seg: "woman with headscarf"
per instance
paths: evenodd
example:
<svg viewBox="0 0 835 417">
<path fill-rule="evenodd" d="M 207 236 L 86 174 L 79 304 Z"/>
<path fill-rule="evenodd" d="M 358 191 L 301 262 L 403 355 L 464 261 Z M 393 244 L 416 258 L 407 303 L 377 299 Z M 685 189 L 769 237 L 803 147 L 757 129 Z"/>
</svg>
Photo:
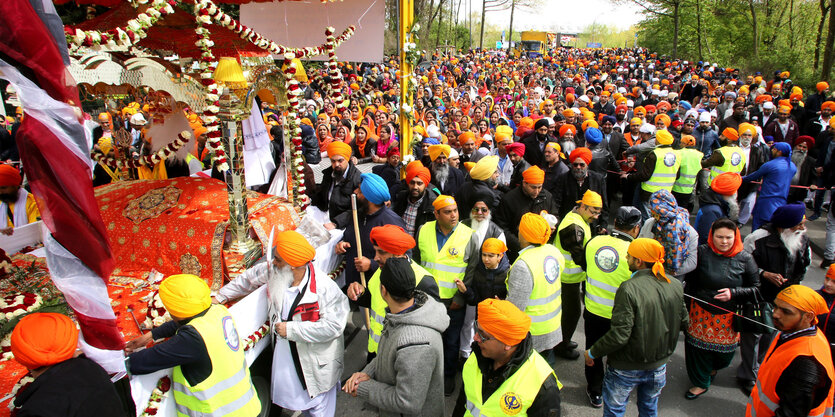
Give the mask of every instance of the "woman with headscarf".
<svg viewBox="0 0 835 417">
<path fill-rule="evenodd" d="M 698 232 L 689 224 L 689 212 L 685 209 L 678 207 L 675 199 L 670 191 L 660 190 L 651 195 L 649 201 L 649 207 L 652 217 L 645 222 L 639 237 L 651 238 L 657 240 L 663 245 L 665 252 L 665 261 L 664 266 L 666 271 L 680 280 L 688 273 L 694 270 L 697 264 Z"/>
<path fill-rule="evenodd" d="M 393 130 L 390 124 L 386 124 L 380 127 L 380 136 L 376 143 L 376 153 L 372 156 L 372 160 L 376 163 L 383 163 L 387 160 L 386 156 L 390 147 L 399 147 L 397 141 L 393 136 Z"/>
<path fill-rule="evenodd" d="M 356 137 L 353 143 L 351 143 L 352 153 L 352 162 L 355 164 L 360 163 L 371 162 L 373 158 L 376 154 L 377 142 L 373 136 L 369 136 L 369 129 L 364 126 L 358 126 L 356 129 Z"/>
<path fill-rule="evenodd" d="M 717 371 L 731 365 L 739 340 L 739 332 L 732 327 L 733 315 L 736 305 L 754 298 L 754 294 L 759 285 L 759 276 L 757 264 L 749 253 L 743 250 L 743 244 L 737 224 L 728 218 L 721 218 L 712 223 L 706 244 L 700 245 L 698 249 L 698 268 L 686 276 L 685 289 L 687 293 L 702 301 L 691 300 L 689 312 L 690 322 L 685 339 L 685 355 L 687 372 L 692 386 L 685 394 L 685 398 L 693 400 L 707 391 Z"/>
</svg>

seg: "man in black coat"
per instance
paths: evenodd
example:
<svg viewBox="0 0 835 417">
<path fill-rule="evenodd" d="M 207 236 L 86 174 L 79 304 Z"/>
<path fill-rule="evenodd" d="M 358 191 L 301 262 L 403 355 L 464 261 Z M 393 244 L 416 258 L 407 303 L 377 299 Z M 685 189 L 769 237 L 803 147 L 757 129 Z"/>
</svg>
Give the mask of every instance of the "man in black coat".
<svg viewBox="0 0 835 417">
<path fill-rule="evenodd" d="M 452 196 L 456 194 L 464 182 L 464 176 L 460 169 L 454 168 L 449 165 L 448 158 L 452 148 L 448 145 L 431 145 L 428 151 L 431 161 L 430 167 L 431 175 L 431 183 L 436 185 L 442 194 Z"/>
<path fill-rule="evenodd" d="M 557 142 L 557 139 L 552 136 L 549 132 L 549 121 L 543 118 L 536 121 L 533 132 L 520 140 L 525 145 L 524 152 L 524 158 L 530 166 L 539 166 L 541 169 L 545 167 L 544 147 L 550 142 Z"/>
<path fill-rule="evenodd" d="M 549 213 L 554 213 L 558 210 L 551 192 L 543 189 L 544 173 L 542 180 L 531 183 L 523 181 L 521 186 L 507 192 L 503 197 L 496 211 L 494 222 L 504 230 L 508 248 L 508 255 L 512 264 L 521 249 L 518 237 L 518 229 L 520 220 L 525 213 L 532 213 L 539 214 L 543 209 Z M 529 169 L 539 169 L 534 166 Z"/>
<path fill-rule="evenodd" d="M 588 164 L 591 160 L 591 153 L 584 148 L 579 148 L 570 154 L 571 169 L 558 177 L 556 181 L 556 192 L 553 196 L 554 203 L 557 208 L 557 214 L 561 219 L 575 207 L 577 201 L 582 199 L 583 195 L 588 189 L 601 195 L 603 202 L 600 216 L 590 225 L 594 234 L 601 234 L 608 227 L 608 202 L 606 182 L 606 177 L 602 174 L 589 170 Z"/>
<path fill-rule="evenodd" d="M 336 228 L 343 229 L 352 222 L 351 203 L 351 196 L 357 188 L 361 181 L 361 172 L 350 161 L 351 147 L 343 142 L 333 142 L 328 148 L 328 155 L 332 165 L 323 171 L 323 179 L 312 199 L 312 204 L 321 210 L 328 212 L 331 222 L 324 225 L 328 230 Z"/>
</svg>

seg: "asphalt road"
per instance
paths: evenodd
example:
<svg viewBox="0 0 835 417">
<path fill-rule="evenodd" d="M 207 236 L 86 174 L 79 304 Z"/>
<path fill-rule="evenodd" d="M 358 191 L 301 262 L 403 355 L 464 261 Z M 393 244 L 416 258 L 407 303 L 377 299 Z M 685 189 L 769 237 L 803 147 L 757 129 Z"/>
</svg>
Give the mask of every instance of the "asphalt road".
<svg viewBox="0 0 835 417">
<path fill-rule="evenodd" d="M 692 416 L 729 417 L 744 416 L 747 397 L 736 387 L 735 372 L 740 360 L 737 354 L 731 367 L 720 371 L 708 393 L 695 400 L 689 401 L 684 398 L 684 393 L 690 386 L 686 373 L 684 355 L 684 338 L 682 334 L 675 353 L 669 360 L 667 371 L 667 384 L 662 393 L 659 404 L 659 415 L 663 417 Z M 561 390 L 562 416 L 602 416 L 602 409 L 594 409 L 589 405 L 585 392 L 586 383 L 581 359 L 573 361 L 558 359 L 555 365 L 556 374 L 565 387 Z M 367 338 L 365 330 L 361 328 L 362 316 L 355 312 L 346 331 L 346 342 L 351 338 L 346 347 L 344 378 L 348 378 L 353 372 L 360 371 L 365 364 L 365 353 Z M 340 392 L 337 401 L 336 416 L 376 416 L 375 412 L 365 408 L 362 401 Z M 818 267 L 820 257 L 813 254 L 812 264 L 802 283 L 816 289 L 822 286 L 825 271 Z M 454 395 L 445 399 L 447 415 L 451 415 L 458 389 Z M 584 346 L 585 340 L 581 323 L 573 340 Z M 637 416 L 634 392 L 627 411 L 627 416 Z M 295 416 L 301 414 L 284 411 L 283 416 Z M 459 376 L 458 390 L 461 385 Z"/>
</svg>

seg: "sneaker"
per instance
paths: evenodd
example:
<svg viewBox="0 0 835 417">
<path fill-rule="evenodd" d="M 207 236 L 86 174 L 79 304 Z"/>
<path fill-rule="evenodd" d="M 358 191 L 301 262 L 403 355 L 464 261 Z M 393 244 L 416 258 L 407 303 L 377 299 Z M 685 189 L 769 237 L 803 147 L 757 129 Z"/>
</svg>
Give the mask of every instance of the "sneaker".
<svg viewBox="0 0 835 417">
<path fill-rule="evenodd" d="M 809 217 L 808 218 L 807 220 L 812 221 L 819 219 L 821 215 L 819 213 L 815 213 Z"/>
<path fill-rule="evenodd" d="M 595 408 L 602 408 L 603 404 L 602 396 L 593 394 L 588 391 L 587 390 L 587 395 L 591 406 Z"/>
<path fill-rule="evenodd" d="M 455 378 L 454 376 L 445 376 L 444 381 L 444 393 L 447 397 L 452 395 L 456 387 Z"/>
<path fill-rule="evenodd" d="M 580 353 L 578 350 L 569 348 L 563 345 L 557 345 L 553 350 L 554 354 L 565 359 L 571 360 L 575 360 L 580 357 Z"/>
<path fill-rule="evenodd" d="M 820 268 L 824 268 L 825 269 L 829 267 L 834 261 L 833 260 L 823 259 L 820 264 Z"/>
</svg>

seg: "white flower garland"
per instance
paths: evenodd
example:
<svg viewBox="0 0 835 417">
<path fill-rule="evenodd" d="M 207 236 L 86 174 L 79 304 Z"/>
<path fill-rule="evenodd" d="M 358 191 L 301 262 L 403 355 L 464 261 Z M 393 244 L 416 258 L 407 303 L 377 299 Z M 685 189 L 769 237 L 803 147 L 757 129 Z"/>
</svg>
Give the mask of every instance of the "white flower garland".
<svg viewBox="0 0 835 417">
<path fill-rule="evenodd" d="M 289 52 L 283 55 L 287 64 L 284 69 L 285 83 L 287 87 L 288 111 L 286 118 L 289 135 L 291 139 L 291 147 L 289 150 L 291 157 L 292 183 L 293 193 L 301 211 L 309 205 L 309 199 L 306 194 L 303 159 L 301 129 L 299 125 L 300 115 L 303 110 L 300 99 L 301 95 L 301 89 L 298 82 L 295 78 L 296 68 L 290 63 L 295 57 L 294 53 Z"/>
<path fill-rule="evenodd" d="M 200 78 L 206 89 L 205 101 L 207 105 L 202 116 L 207 137 L 206 145 L 212 154 L 212 162 L 222 174 L 229 170 L 228 158 L 221 139 L 222 134 L 218 117 L 219 107 L 219 87 L 213 79 L 213 74 L 217 65 L 217 61 L 211 49 L 214 43 L 210 38 L 210 31 L 202 25 L 212 23 L 211 18 L 207 15 L 195 10 L 197 27 L 194 32 L 201 38 L 195 43 L 202 51 L 198 64 L 200 68 Z"/>
<path fill-rule="evenodd" d="M 192 136 L 188 131 L 183 131 L 178 134 L 178 138 L 174 141 L 151 155 L 141 156 L 138 160 L 128 159 L 125 161 L 104 155 L 102 151 L 94 149 L 91 154 L 94 161 L 98 163 L 102 163 L 112 168 L 120 168 L 118 169 L 130 168 L 134 169 L 140 166 L 152 167 L 172 156 L 189 141 Z"/>
<path fill-rule="evenodd" d="M 132 46 L 147 36 L 147 30 L 158 22 L 160 18 L 175 12 L 174 7 L 178 2 L 174 0 L 153 0 L 150 7 L 133 19 L 129 20 L 123 29 L 119 27 L 103 32 L 92 30 L 86 31 L 65 27 L 65 34 L 70 53 L 75 53 L 83 47 L 99 50 L 103 47 L 114 48 Z M 150 0 L 137 0 L 143 5 Z"/>
</svg>

